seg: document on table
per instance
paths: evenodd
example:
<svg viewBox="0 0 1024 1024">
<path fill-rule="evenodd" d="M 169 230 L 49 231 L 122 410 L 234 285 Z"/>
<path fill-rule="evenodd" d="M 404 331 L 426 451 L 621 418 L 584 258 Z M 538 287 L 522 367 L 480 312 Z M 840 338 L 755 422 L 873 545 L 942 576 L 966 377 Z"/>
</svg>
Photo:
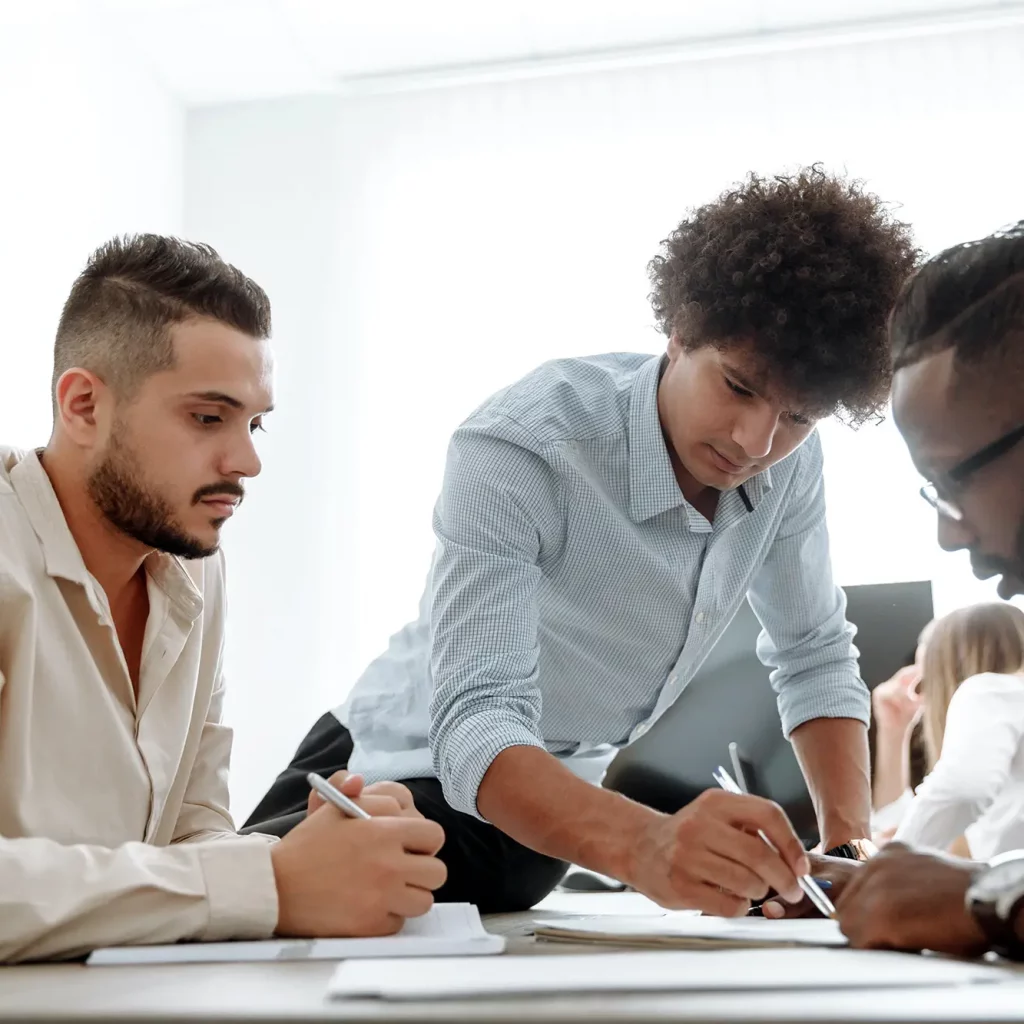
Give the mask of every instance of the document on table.
<svg viewBox="0 0 1024 1024">
<path fill-rule="evenodd" d="M 800 949 L 610 953 L 606 955 L 510 956 L 474 962 L 459 958 L 400 961 L 382 960 L 341 963 L 335 970 L 327 992 L 333 998 L 378 998 L 390 1000 L 450 999 L 493 996 L 611 992 L 670 992 L 761 991 L 936 986 L 949 986 L 1006 980 L 1007 972 L 1001 968 L 930 957 L 859 949 Z"/>
<path fill-rule="evenodd" d="M 662 917 L 668 914 L 686 914 L 696 916 L 700 911 L 668 911 L 638 892 L 556 892 L 550 894 L 533 907 L 533 913 L 557 915 L 560 920 L 564 914 L 576 918 L 608 915 L 638 917 Z"/>
<path fill-rule="evenodd" d="M 541 940 L 655 948 L 753 948 L 779 946 L 845 946 L 847 942 L 835 921 L 823 918 L 776 920 L 752 917 L 730 919 L 669 912 L 663 917 L 639 916 L 590 916 L 537 921 L 534 934 Z"/>
<path fill-rule="evenodd" d="M 341 960 L 345 959 L 468 956 L 498 954 L 505 950 L 505 938 L 487 932 L 483 927 L 477 907 L 470 904 L 436 904 L 426 915 L 407 920 L 401 930 L 393 936 L 365 938 L 299 939 L 205 943 L 192 942 L 164 945 L 111 947 L 94 951 L 87 960 L 88 965 L 111 965 L 218 962 L 305 960 Z"/>
</svg>

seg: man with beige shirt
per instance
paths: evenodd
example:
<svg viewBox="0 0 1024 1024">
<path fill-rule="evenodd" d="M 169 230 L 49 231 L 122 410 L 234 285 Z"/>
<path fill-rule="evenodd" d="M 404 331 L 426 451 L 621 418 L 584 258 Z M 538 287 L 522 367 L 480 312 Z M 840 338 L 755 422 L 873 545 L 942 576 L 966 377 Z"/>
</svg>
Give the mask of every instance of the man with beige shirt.
<svg viewBox="0 0 1024 1024">
<path fill-rule="evenodd" d="M 279 843 L 262 836 L 238 836 L 228 811 L 227 774 L 232 734 L 221 722 L 225 620 L 223 555 L 218 550 L 220 528 L 243 500 L 243 480 L 261 471 L 252 437 L 271 407 L 270 303 L 260 288 L 208 248 L 148 234 L 113 241 L 98 249 L 70 291 L 54 344 L 54 430 L 46 449 L 26 453 L 0 447 L 0 961 L 76 956 L 100 945 L 267 937 L 274 934 L 331 935 L 386 933 L 427 910 L 446 873 L 434 855 L 444 839 L 440 827 L 417 816 L 407 790 L 392 783 L 364 788 L 357 776 L 335 780 L 376 817 L 355 821 L 314 800 L 308 819 Z"/>
</svg>

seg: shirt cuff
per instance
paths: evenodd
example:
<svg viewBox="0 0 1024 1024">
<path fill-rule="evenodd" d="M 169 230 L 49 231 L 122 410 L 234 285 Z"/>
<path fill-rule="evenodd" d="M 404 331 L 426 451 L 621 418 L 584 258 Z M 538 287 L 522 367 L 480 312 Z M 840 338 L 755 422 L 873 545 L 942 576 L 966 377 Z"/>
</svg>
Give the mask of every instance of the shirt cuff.
<svg viewBox="0 0 1024 1024">
<path fill-rule="evenodd" d="M 263 837 L 246 836 L 230 842 L 199 843 L 196 847 L 205 884 L 209 914 L 207 925 L 200 937 L 204 941 L 221 941 L 231 939 L 264 939 L 273 935 L 278 919 L 278 899 L 271 855 L 271 845 Z"/>
<path fill-rule="evenodd" d="M 857 720 L 866 726 L 870 724 L 870 696 L 867 687 L 858 676 L 792 683 L 784 687 L 778 695 L 778 706 L 785 736 L 789 738 L 795 729 L 809 721 L 821 718 L 847 718 Z"/>
<path fill-rule="evenodd" d="M 504 750 L 518 746 L 528 746 L 546 750 L 543 742 L 519 719 L 496 717 L 492 714 L 481 713 L 464 719 L 435 745 L 434 765 L 447 801 L 454 809 L 486 821 L 477 809 L 477 793 L 484 777 L 496 757 Z"/>
</svg>

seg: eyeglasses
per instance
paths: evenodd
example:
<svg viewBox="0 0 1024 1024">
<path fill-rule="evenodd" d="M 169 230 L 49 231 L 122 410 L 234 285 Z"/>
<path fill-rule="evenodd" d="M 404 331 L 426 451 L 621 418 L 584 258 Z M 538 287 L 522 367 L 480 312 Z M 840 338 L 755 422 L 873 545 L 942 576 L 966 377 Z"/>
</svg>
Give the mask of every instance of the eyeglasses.
<svg viewBox="0 0 1024 1024">
<path fill-rule="evenodd" d="M 943 482 L 950 490 L 962 489 L 972 475 L 1010 451 L 1024 438 L 1024 425 L 1021 425 L 990 443 L 978 451 L 964 459 L 943 475 Z M 940 495 L 937 485 L 931 481 L 920 488 L 920 495 L 941 515 L 955 522 L 961 522 L 964 518 L 963 510 L 955 502 Z"/>
</svg>

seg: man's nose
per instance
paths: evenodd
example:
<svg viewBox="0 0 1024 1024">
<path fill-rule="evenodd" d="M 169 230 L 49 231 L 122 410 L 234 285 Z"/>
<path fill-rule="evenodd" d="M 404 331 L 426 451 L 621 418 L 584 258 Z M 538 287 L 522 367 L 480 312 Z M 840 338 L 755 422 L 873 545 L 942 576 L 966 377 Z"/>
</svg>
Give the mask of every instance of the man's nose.
<svg viewBox="0 0 1024 1024">
<path fill-rule="evenodd" d="M 940 547 L 947 552 L 951 552 L 968 548 L 976 538 L 974 532 L 965 520 L 958 521 L 939 513 L 937 527 L 937 539 Z"/>
</svg>

